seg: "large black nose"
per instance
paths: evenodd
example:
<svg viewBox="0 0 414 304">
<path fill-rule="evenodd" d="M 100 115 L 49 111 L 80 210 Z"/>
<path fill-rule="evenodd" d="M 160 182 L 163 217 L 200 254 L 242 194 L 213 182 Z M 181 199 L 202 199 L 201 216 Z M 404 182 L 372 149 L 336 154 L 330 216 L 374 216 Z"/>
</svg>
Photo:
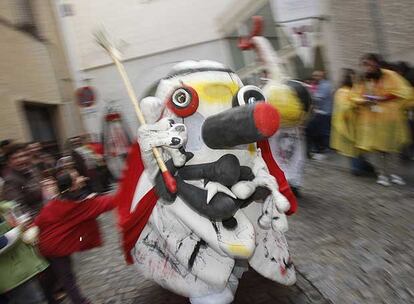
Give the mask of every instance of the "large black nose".
<svg viewBox="0 0 414 304">
<path fill-rule="evenodd" d="M 233 147 L 239 145 L 253 143 L 262 140 L 271 136 L 276 132 L 279 127 L 280 116 L 277 110 L 269 104 L 262 102 L 255 104 L 237 107 L 233 108 L 207 118 L 203 124 L 202 129 L 202 137 L 206 145 L 213 149 L 223 149 Z"/>
</svg>

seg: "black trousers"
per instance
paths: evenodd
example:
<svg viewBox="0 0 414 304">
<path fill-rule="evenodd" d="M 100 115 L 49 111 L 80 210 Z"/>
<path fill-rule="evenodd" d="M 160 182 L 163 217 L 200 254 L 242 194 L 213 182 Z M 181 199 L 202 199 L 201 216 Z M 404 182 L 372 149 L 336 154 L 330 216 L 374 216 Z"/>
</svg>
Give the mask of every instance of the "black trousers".
<svg viewBox="0 0 414 304">
<path fill-rule="evenodd" d="M 331 125 L 331 115 L 327 115 L 323 114 L 315 113 L 307 125 L 306 130 L 307 152 L 323 152 L 329 148 L 330 133 Z"/>
<path fill-rule="evenodd" d="M 71 257 L 69 255 L 64 257 L 48 258 L 50 266 L 50 270 L 53 274 L 49 274 L 49 278 L 47 286 L 47 297 L 49 304 L 56 303 L 54 299 L 54 294 L 56 279 L 61 283 L 69 298 L 73 304 L 85 304 L 90 303 L 82 294 L 80 289 L 77 284 L 75 274 L 73 273 Z"/>
</svg>

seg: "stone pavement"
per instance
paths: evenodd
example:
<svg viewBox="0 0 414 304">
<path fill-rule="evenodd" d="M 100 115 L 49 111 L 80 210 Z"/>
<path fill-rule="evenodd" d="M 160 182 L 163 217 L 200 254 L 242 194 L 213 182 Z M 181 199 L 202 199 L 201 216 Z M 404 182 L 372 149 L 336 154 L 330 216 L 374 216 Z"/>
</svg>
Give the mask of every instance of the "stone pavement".
<svg viewBox="0 0 414 304">
<path fill-rule="evenodd" d="M 409 181 L 408 185 L 385 188 L 375 183 L 375 178 L 356 178 L 340 167 L 333 166 L 329 163 L 312 162 L 306 166 L 306 178 L 303 190 L 304 197 L 298 213 L 290 223 L 290 230 L 287 236 L 295 263 L 299 270 L 323 295 L 334 303 L 397 303 L 402 304 L 414 302 L 414 172 L 412 164 L 402 169 L 404 177 Z"/>
<path fill-rule="evenodd" d="M 118 237 L 114 228 L 114 216 L 109 213 L 100 218 L 102 228 L 105 235 L 105 245 L 100 248 L 76 255 L 74 261 L 79 284 L 86 295 L 96 304 L 140 304 L 144 303 L 159 304 L 165 303 L 172 304 L 183 304 L 189 302 L 185 299 L 169 292 L 143 277 L 135 266 L 126 266 L 119 245 Z M 239 287 L 235 303 L 244 304 L 262 304 L 269 303 L 292 304 L 329 304 L 315 287 L 299 274 L 297 286 L 285 287 L 263 278 L 253 271 L 250 271 L 244 275 Z M 66 299 L 65 304 L 70 303 Z"/>
<path fill-rule="evenodd" d="M 414 194 L 413 183 L 403 187 L 384 188 L 375 184 L 375 180 L 367 178 L 357 178 L 352 176 L 333 160 L 324 163 L 313 161 L 307 164 L 299 212 L 289 220 L 290 228 L 287 236 L 294 261 L 298 271 L 298 283 L 291 288 L 280 286 L 263 278 L 251 271 L 243 276 L 236 297 L 235 303 L 263 304 L 268 303 L 280 304 L 331 303 L 345 304 L 414 303 L 414 241 L 413 237 L 414 225 Z M 75 259 L 76 269 L 81 287 L 95 304 L 113 304 L 168 303 L 172 304 L 187 303 L 185 299 L 164 290 L 152 282 L 145 279 L 134 266 L 126 266 L 121 253 L 115 228 L 113 215 L 109 213 L 100 218 L 105 234 L 105 245 L 101 248 L 77 255 Z"/>
</svg>

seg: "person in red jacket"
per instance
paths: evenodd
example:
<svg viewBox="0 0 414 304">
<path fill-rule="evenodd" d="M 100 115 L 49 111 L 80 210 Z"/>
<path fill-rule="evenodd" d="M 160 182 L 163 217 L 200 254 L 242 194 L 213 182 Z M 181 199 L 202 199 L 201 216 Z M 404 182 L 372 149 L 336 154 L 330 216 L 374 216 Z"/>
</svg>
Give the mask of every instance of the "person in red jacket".
<svg viewBox="0 0 414 304">
<path fill-rule="evenodd" d="M 98 195 L 85 192 L 85 177 L 79 175 L 78 171 L 73 170 L 63 170 L 56 175 L 57 185 L 60 193 L 57 197 L 53 199 L 44 207 L 36 218 L 34 223 L 38 228 L 38 246 L 42 255 L 48 259 L 52 270 L 54 274 L 62 283 L 72 303 L 77 304 L 84 304 L 91 302 L 83 296 L 76 282 L 72 267 L 71 255 L 76 252 L 85 251 L 100 246 L 102 243 L 99 227 L 96 218 L 101 214 L 115 208 L 116 195 Z M 49 301 L 53 303 L 52 297 L 48 296 Z"/>
</svg>

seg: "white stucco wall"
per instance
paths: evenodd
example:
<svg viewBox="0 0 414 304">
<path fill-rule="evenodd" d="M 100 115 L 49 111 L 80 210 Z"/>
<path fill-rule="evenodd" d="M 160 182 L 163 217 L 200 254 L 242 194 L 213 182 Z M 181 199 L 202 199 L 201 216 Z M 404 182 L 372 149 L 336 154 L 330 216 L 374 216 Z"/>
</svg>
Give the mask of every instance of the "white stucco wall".
<svg viewBox="0 0 414 304">
<path fill-rule="evenodd" d="M 188 60 L 198 60 L 205 59 L 218 61 L 231 66 L 231 58 L 225 40 L 217 40 L 192 46 L 182 48 L 142 58 L 130 60 L 125 62 L 125 66 L 138 97 L 140 98 L 145 97 L 144 94 L 154 83 L 167 74 L 172 66 L 179 61 Z M 107 65 L 100 67 L 90 69 L 85 72 L 86 76 L 91 79 L 91 85 L 97 89 L 98 96 L 98 100 L 96 104 L 95 112 L 84 116 L 86 124 L 86 128 L 91 132 L 97 133 L 102 130 L 102 121 L 106 106 L 108 101 L 115 100 L 114 104 L 124 115 L 130 128 L 135 132 L 138 126 L 133 107 L 128 98 L 126 91 L 118 73 L 114 65 Z M 86 114 L 92 110 L 85 110 Z"/>
<path fill-rule="evenodd" d="M 124 0 L 120 1 L 106 0 L 60 0 L 60 4 L 70 4 L 75 15 L 62 18 L 72 32 L 72 48 L 78 55 L 80 68 L 89 68 L 108 63 L 109 59 L 100 49 L 93 40 L 92 34 L 96 29 L 105 28 L 115 39 L 125 41 L 124 55 L 126 59 L 145 56 L 164 51 L 213 40 L 220 38 L 218 30 L 216 17 L 224 10 L 230 6 L 235 0 L 145 0 Z"/>
<path fill-rule="evenodd" d="M 225 40 L 220 40 L 222 35 L 217 28 L 217 19 L 223 11 L 227 10 L 237 0 L 124 0 L 120 1 L 104 0 L 57 0 L 57 6 L 61 10 L 63 5 L 71 8 L 73 14 L 69 16 L 61 15 L 60 23 L 69 54 L 76 86 L 91 85 L 96 89 L 98 99 L 95 107 L 91 109 L 82 109 L 85 126 L 88 132 L 99 133 L 102 129 L 103 116 L 108 101 L 116 100 L 114 104 L 125 114 L 128 124 L 133 131 L 137 128 L 137 121 L 132 107 L 118 73 L 107 54 L 95 43 L 93 36 L 94 30 L 104 28 L 111 36 L 124 43 L 122 51 L 127 70 L 138 96 L 143 97 L 144 92 L 155 82 L 166 74 L 174 63 L 184 60 L 193 59 L 209 59 L 219 61 L 228 64 L 232 63 Z M 89 83 L 83 79 L 90 79 Z"/>
</svg>

